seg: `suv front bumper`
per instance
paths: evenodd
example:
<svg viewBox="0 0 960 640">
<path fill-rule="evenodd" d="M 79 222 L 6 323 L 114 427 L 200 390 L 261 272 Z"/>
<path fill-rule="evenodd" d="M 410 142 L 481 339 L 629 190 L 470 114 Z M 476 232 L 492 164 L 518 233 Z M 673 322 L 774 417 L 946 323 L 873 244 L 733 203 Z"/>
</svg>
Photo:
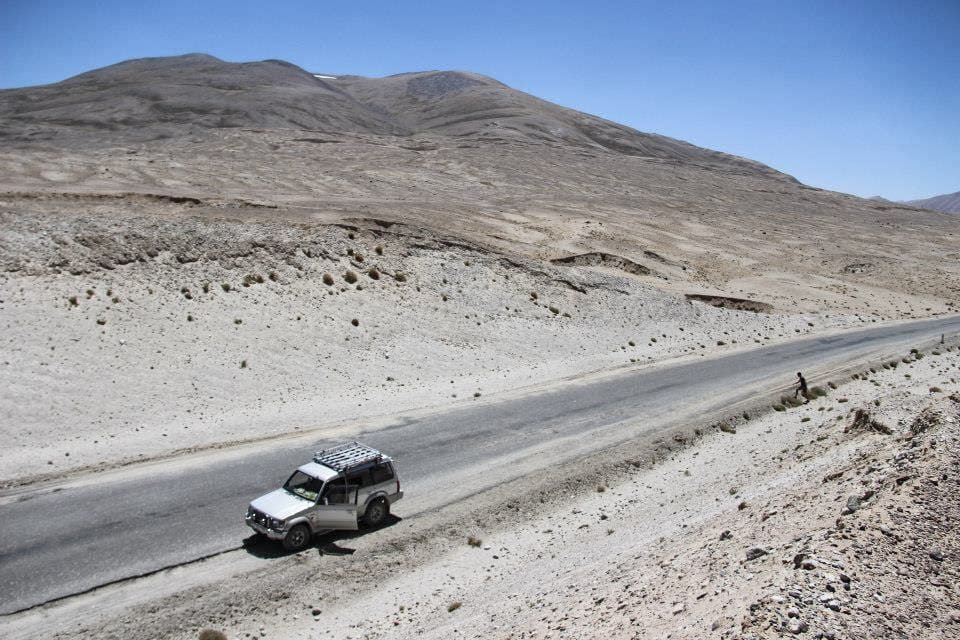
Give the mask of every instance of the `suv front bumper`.
<svg viewBox="0 0 960 640">
<path fill-rule="evenodd" d="M 287 531 L 286 529 L 279 529 L 277 530 L 268 528 L 265 526 L 254 521 L 252 517 L 248 516 L 244 518 L 247 525 L 256 532 L 266 536 L 273 540 L 281 541 L 286 537 Z"/>
</svg>

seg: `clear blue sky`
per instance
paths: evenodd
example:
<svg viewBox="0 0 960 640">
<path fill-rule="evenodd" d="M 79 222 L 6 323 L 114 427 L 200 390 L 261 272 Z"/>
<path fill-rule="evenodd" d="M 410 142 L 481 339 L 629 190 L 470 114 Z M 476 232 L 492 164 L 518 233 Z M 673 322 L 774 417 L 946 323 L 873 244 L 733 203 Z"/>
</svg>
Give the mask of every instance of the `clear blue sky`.
<svg viewBox="0 0 960 640">
<path fill-rule="evenodd" d="M 0 0 L 0 88 L 54 82 L 87 70 L 131 58 L 203 51 L 234 62 L 280 57 L 313 71 L 376 76 L 423 69 L 463 69 L 481 72 L 540 97 L 633 126 L 763 161 L 809 184 L 862 195 L 904 200 L 960 190 L 960 0 L 873 1 L 629 2 L 498 1 L 468 2 L 369 1 L 365 2 L 212 0 L 102 1 Z"/>
</svg>

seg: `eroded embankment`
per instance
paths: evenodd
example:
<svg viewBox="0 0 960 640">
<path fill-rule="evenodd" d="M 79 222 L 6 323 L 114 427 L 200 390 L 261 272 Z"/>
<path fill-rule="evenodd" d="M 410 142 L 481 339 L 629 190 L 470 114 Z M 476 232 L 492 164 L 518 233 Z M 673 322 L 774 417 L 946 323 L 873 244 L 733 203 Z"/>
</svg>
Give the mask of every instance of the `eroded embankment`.
<svg viewBox="0 0 960 640">
<path fill-rule="evenodd" d="M 0 371 L 5 447 L 0 457 L 0 478 L 7 480 L 148 458 L 224 442 L 248 440 L 369 416 L 452 402 L 601 369 L 708 351 L 724 345 L 760 344 L 844 324 L 847 317 L 763 316 L 696 305 L 623 276 L 585 272 L 493 253 L 475 244 L 401 226 L 268 223 L 190 216 L 25 214 L 6 212 L 0 290 L 6 356 Z"/>
</svg>

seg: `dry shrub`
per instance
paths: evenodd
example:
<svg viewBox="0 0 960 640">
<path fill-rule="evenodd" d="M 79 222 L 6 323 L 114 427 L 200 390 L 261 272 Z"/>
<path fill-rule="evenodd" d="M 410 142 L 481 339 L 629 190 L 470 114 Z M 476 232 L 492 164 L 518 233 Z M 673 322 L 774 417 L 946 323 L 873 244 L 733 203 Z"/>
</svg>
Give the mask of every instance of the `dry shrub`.
<svg viewBox="0 0 960 640">
<path fill-rule="evenodd" d="M 454 601 L 448 605 L 447 610 L 448 612 L 452 612 L 458 609 L 463 605 L 460 601 Z"/>
<path fill-rule="evenodd" d="M 467 545 L 474 547 L 480 547 L 482 544 L 482 540 L 473 536 L 469 536 L 467 539 Z"/>
<path fill-rule="evenodd" d="M 331 286 L 335 283 L 334 279 L 332 275 L 328 273 L 324 273 L 322 277 L 322 280 L 324 284 L 328 286 Z"/>
<path fill-rule="evenodd" d="M 398 272 L 393 275 L 394 279 L 398 282 L 406 282 L 407 278 L 405 274 L 401 272 Z"/>
<path fill-rule="evenodd" d="M 350 270 L 345 272 L 343 277 L 346 282 L 350 284 L 353 284 L 357 282 L 358 278 L 357 274 Z"/>
<path fill-rule="evenodd" d="M 854 411 L 854 417 L 852 421 L 844 430 L 845 433 L 859 431 L 870 431 L 890 435 L 892 434 L 891 429 L 887 426 L 874 419 L 871 413 L 865 409 L 859 408 Z"/>
<path fill-rule="evenodd" d="M 942 415 L 931 407 L 927 407 L 914 419 L 910 426 L 910 430 L 912 434 L 917 435 L 941 424 L 942 420 Z"/>
<path fill-rule="evenodd" d="M 222 632 L 217 630 L 209 629 L 204 629 L 200 631 L 198 636 L 198 640 L 227 640 L 227 636 Z"/>
<path fill-rule="evenodd" d="M 380 278 L 380 274 L 379 270 L 374 267 L 370 268 L 367 274 L 370 278 L 374 280 L 378 280 Z"/>
<path fill-rule="evenodd" d="M 782 395 L 780 398 L 780 404 L 786 407 L 797 407 L 802 405 L 803 401 L 798 398 L 799 397 L 788 395 Z"/>
<path fill-rule="evenodd" d="M 810 398 L 814 398 L 823 397 L 827 395 L 827 390 L 820 386 L 816 386 L 809 389 L 809 394 Z"/>
</svg>

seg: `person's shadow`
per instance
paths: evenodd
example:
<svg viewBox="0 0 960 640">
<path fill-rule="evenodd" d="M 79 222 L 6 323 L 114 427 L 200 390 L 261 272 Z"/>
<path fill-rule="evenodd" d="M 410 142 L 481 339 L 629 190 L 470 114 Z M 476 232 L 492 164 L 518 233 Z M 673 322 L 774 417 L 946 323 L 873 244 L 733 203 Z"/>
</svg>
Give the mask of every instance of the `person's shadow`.
<svg viewBox="0 0 960 640">
<path fill-rule="evenodd" d="M 311 549 L 316 549 L 320 555 L 352 555 L 356 550 L 338 543 L 350 540 L 393 526 L 403 520 L 393 514 L 389 514 L 380 526 L 372 528 L 366 528 L 354 531 L 350 530 L 328 532 L 313 537 L 310 544 L 304 551 Z M 258 558 L 267 559 L 281 558 L 293 555 L 299 552 L 286 551 L 280 541 L 274 541 L 261 534 L 255 533 L 243 540 L 242 547 L 248 553 Z"/>
</svg>

